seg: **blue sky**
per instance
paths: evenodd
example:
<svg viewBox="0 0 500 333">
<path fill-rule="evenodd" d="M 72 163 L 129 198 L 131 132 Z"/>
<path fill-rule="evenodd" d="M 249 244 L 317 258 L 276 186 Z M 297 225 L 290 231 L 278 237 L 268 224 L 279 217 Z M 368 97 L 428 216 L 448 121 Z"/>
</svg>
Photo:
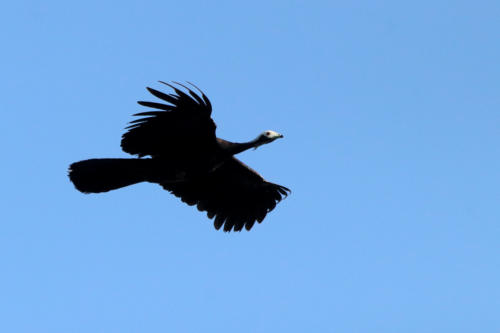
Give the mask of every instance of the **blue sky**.
<svg viewBox="0 0 500 333">
<path fill-rule="evenodd" d="M 500 4 L 496 1 L 385 1 L 373 2 L 295 1 L 247 2 L 225 1 L 129 1 L 43 2 L 19 1 L 4 4 L 1 12 L 2 119 L 0 132 L 3 152 L 1 201 L 3 226 L 0 235 L 0 328 L 2 332 L 496 332 L 500 330 L 500 130 L 500 22 Z M 272 129 L 285 134 L 283 139 L 239 157 L 271 181 L 290 187 L 294 192 L 250 232 L 225 234 L 214 230 L 209 219 L 153 184 L 142 184 L 101 195 L 83 195 L 75 190 L 66 177 L 67 166 L 74 161 L 95 157 L 126 157 L 119 147 L 120 137 L 132 114 L 142 110 L 136 101 L 150 98 L 144 86 L 160 87 L 156 81 L 194 81 L 212 100 L 218 136 L 235 142 L 252 139 L 263 130 Z"/>
</svg>

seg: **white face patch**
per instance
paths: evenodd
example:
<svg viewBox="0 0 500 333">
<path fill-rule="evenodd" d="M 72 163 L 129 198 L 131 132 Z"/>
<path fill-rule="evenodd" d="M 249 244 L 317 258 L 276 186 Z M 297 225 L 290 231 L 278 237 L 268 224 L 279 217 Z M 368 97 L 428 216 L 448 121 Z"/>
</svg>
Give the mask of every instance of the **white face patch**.
<svg viewBox="0 0 500 333">
<path fill-rule="evenodd" d="M 264 144 L 270 143 L 279 138 L 283 138 L 283 134 L 282 136 L 281 134 L 271 130 L 268 130 L 263 132 L 253 141 L 254 143 L 254 149 Z"/>
<path fill-rule="evenodd" d="M 264 131 L 261 135 L 267 137 L 269 139 L 273 140 L 278 138 L 282 138 L 283 136 L 280 134 L 276 132 L 271 130 L 266 130 L 268 131 Z"/>
</svg>

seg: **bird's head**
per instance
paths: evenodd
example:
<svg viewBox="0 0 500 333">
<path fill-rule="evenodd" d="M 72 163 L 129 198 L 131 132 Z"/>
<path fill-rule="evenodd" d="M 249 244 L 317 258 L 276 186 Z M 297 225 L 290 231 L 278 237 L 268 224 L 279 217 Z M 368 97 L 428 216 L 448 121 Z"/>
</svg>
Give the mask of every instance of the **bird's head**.
<svg viewBox="0 0 500 333">
<path fill-rule="evenodd" d="M 266 144 L 270 143 L 279 138 L 283 138 L 283 135 L 271 130 L 267 130 L 263 132 L 256 138 L 255 143 L 254 149 L 264 144 Z"/>
</svg>

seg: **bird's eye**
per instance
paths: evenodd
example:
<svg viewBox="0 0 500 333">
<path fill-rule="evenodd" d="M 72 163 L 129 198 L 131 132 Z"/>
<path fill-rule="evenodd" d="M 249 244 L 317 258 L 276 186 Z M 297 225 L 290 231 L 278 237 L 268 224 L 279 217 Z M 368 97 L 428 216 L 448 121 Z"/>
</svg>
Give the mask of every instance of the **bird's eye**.
<svg viewBox="0 0 500 333">
<path fill-rule="evenodd" d="M 269 136 L 270 134 L 270 132 L 268 131 L 264 133 L 266 134 L 265 135 Z"/>
</svg>

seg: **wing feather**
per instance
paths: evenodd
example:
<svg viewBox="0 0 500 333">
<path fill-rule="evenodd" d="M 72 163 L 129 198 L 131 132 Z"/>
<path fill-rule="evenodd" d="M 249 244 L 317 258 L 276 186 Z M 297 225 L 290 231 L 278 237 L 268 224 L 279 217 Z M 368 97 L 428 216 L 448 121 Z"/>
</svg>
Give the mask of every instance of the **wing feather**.
<svg viewBox="0 0 500 333">
<path fill-rule="evenodd" d="M 260 175 L 237 159 L 233 157 L 216 170 L 204 178 L 180 183 L 160 183 L 165 189 L 189 204 L 196 204 L 199 211 L 206 211 L 209 218 L 214 218 L 214 228 L 219 229 L 223 226 L 224 231 L 240 231 L 244 228 L 249 231 L 257 220 L 258 224 L 263 221 L 267 214 L 275 208 L 277 203 L 287 196 L 291 191 L 286 187 L 265 181 Z"/>
<path fill-rule="evenodd" d="M 172 110 L 174 107 L 170 105 L 160 103 L 143 101 L 138 101 L 137 103 L 143 106 L 148 107 L 166 111 L 172 111 Z M 134 114 L 134 116 L 137 116 L 149 113 L 154 113 L 152 112 L 144 112 L 140 113 Z"/>
<path fill-rule="evenodd" d="M 176 104 L 176 103 L 179 99 L 179 97 L 175 95 L 171 94 L 166 94 L 155 89 L 148 87 L 147 88 L 147 89 L 150 93 L 156 97 L 165 101 L 172 104 Z"/>
<path fill-rule="evenodd" d="M 208 156 L 213 153 L 216 148 L 216 138 L 215 134 L 216 126 L 210 116 L 212 111 L 211 104 L 203 93 L 201 97 L 184 85 L 177 84 L 181 87 L 187 89 L 187 94 L 174 85 L 160 81 L 174 90 L 175 94 L 168 94 L 148 87 L 148 92 L 166 103 L 143 101 L 137 102 L 143 106 L 151 108 L 154 110 L 134 114 L 142 118 L 131 121 L 128 127 L 128 131 L 122 136 L 121 147 L 126 152 L 140 157 L 149 155 L 153 157 L 158 157 L 175 162 L 186 160 L 192 161 L 193 156 L 201 158 Z"/>
</svg>

